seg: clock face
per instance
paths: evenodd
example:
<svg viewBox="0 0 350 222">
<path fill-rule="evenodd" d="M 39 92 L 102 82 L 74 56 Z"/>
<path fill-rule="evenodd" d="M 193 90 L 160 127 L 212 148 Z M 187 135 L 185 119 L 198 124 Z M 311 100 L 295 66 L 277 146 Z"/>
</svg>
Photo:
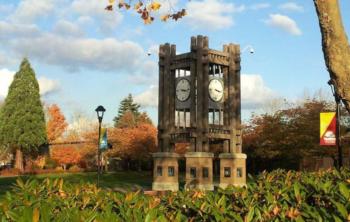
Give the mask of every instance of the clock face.
<svg viewBox="0 0 350 222">
<path fill-rule="evenodd" d="M 190 82 L 186 79 L 182 79 L 180 80 L 179 80 L 176 86 L 176 96 L 178 100 L 182 102 L 187 100 L 189 98 L 190 94 Z"/>
<path fill-rule="evenodd" d="M 209 95 L 210 97 L 213 101 L 218 102 L 222 100 L 223 96 L 223 89 L 224 91 L 223 83 L 218 79 L 212 79 L 209 83 Z"/>
</svg>

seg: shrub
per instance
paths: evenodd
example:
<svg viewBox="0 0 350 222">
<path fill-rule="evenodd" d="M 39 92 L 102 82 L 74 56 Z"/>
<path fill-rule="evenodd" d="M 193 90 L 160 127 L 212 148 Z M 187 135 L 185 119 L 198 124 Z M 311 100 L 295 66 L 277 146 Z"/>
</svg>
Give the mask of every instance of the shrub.
<svg viewBox="0 0 350 222">
<path fill-rule="evenodd" d="M 3 176 L 16 176 L 20 175 L 20 170 L 13 168 L 9 169 L 5 169 L 0 171 L 0 175 Z"/>
<path fill-rule="evenodd" d="M 56 168 L 55 166 L 54 172 L 63 172 L 64 170 L 61 166 L 57 166 Z"/>
<path fill-rule="evenodd" d="M 74 165 L 70 167 L 69 170 L 69 171 L 74 172 L 79 172 L 83 171 L 83 169 L 76 165 Z"/>
<path fill-rule="evenodd" d="M 44 167 L 46 169 L 55 169 L 57 166 L 57 162 L 54 160 L 48 157 L 46 159 L 46 163 Z"/>
<path fill-rule="evenodd" d="M 63 179 L 50 180 L 46 179 L 40 183 L 35 180 L 28 180 L 24 182 L 19 179 L 12 192 L 8 192 L 4 200 L 0 200 L 0 217 L 5 221 L 25 221 L 30 220 L 39 221 L 243 221 L 345 221 L 349 219 L 350 205 L 350 172 L 347 168 L 339 172 L 335 170 L 323 172 L 307 173 L 279 170 L 268 173 L 264 172 L 255 178 L 250 177 L 250 181 L 245 188 L 231 187 L 224 190 L 220 189 L 216 192 L 193 190 L 189 191 L 169 192 L 165 193 L 161 196 L 154 196 L 144 195 L 140 191 L 123 193 L 99 189 L 93 184 L 65 184 Z"/>
</svg>

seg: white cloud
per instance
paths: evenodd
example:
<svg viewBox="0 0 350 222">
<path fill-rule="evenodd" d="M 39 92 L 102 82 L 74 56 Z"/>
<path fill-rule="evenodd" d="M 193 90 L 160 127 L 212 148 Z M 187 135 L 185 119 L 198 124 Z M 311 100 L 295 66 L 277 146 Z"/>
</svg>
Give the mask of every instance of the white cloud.
<svg viewBox="0 0 350 222">
<path fill-rule="evenodd" d="M 129 75 L 129 79 L 132 83 L 137 84 L 151 84 L 157 82 L 158 72 L 158 65 L 156 62 L 152 61 L 144 61 L 143 63 L 136 72 L 131 75 Z"/>
<path fill-rule="evenodd" d="M 149 79 L 154 80 L 157 65 L 148 58 L 147 54 L 140 45 L 132 41 L 123 41 L 112 38 L 91 38 L 85 37 L 83 32 L 78 25 L 66 20 L 59 20 L 53 28 L 53 32 L 51 33 L 40 30 L 36 25 L 28 24 L 15 24 L 10 22 L 0 21 L 0 38 L 3 44 L 3 51 L 7 53 L 5 58 L 0 50 L 0 64 L 9 64 L 10 59 L 28 57 L 39 62 L 62 67 L 70 71 L 78 71 L 81 69 L 88 69 L 113 72 L 127 72 L 131 76 L 137 76 L 135 80 L 143 78 L 148 81 L 138 81 L 150 83 Z"/>
<path fill-rule="evenodd" d="M 7 95 L 9 87 L 12 83 L 15 72 L 7 69 L 0 69 L 0 98 L 5 98 Z M 40 94 L 42 95 L 46 95 L 59 89 L 59 84 L 57 80 L 52 80 L 45 77 L 42 77 L 38 79 L 38 81 L 40 90 Z"/>
<path fill-rule="evenodd" d="M 265 9 L 270 7 L 272 6 L 268 3 L 256 3 L 258 4 L 254 4 L 249 7 L 250 9 L 254 10 L 258 10 Z"/>
<path fill-rule="evenodd" d="M 254 109 L 262 107 L 263 105 L 275 97 L 275 93 L 268 87 L 265 84 L 261 76 L 261 75 L 242 74 L 241 77 L 241 90 L 242 108 L 245 109 Z"/>
<path fill-rule="evenodd" d="M 221 0 L 204 0 L 200 1 L 196 1 L 191 1 L 186 4 L 187 13 L 188 13 L 184 20 L 195 29 L 200 29 L 200 28 L 204 29 L 213 30 L 221 29 L 230 27 L 234 24 L 233 17 L 233 13 L 240 12 L 244 11 L 245 7 L 244 5 L 237 6 L 232 3 L 226 3 Z"/>
<path fill-rule="evenodd" d="M 89 0 L 88 2 L 85 0 L 74 0 L 71 5 L 71 10 L 81 16 L 83 16 L 84 20 L 96 21 L 96 24 L 100 26 L 100 31 L 105 32 L 109 32 L 113 30 L 120 24 L 123 19 L 123 16 L 119 11 L 115 10 L 113 12 L 109 12 L 104 9 L 106 5 L 106 1 L 96 0 Z"/>
<path fill-rule="evenodd" d="M 160 9 L 159 10 L 159 14 L 166 14 L 171 13 L 172 8 L 179 8 L 177 7 L 178 1 L 179 0 L 158 0 L 157 3 L 158 1 L 161 5 Z"/>
<path fill-rule="evenodd" d="M 152 55 L 158 56 L 159 50 L 159 45 L 154 45 L 156 44 L 152 45 L 151 45 L 148 50 L 147 53 L 150 53 Z"/>
<path fill-rule="evenodd" d="M 288 11 L 303 12 L 304 10 L 304 8 L 300 5 L 296 4 L 298 3 L 292 2 L 289 2 L 282 4 L 278 7 L 283 10 Z"/>
<path fill-rule="evenodd" d="M 36 19 L 44 17 L 50 15 L 54 8 L 54 0 L 22 0 L 18 5 L 15 12 L 10 16 L 10 19 L 16 22 L 26 23 L 30 23 L 36 20 Z"/>
<path fill-rule="evenodd" d="M 292 35 L 300 35 L 303 33 L 297 25 L 295 21 L 287 16 L 279 14 L 270 14 L 269 17 L 269 19 L 265 21 L 266 24 L 272 27 L 275 27 L 287 32 Z"/>
<path fill-rule="evenodd" d="M 11 66 L 18 65 L 18 61 L 11 56 L 10 57 L 11 53 L 7 51 L 8 52 L 1 51 L 0 49 L 0 67 L 7 67 Z"/>
<path fill-rule="evenodd" d="M 40 33 L 40 29 L 34 24 L 19 24 L 11 23 L 3 21 L 0 21 L 0 39 L 8 39 L 26 37 L 31 37 L 38 36 Z"/>
<path fill-rule="evenodd" d="M 40 37 L 16 39 L 10 41 L 11 46 L 20 56 L 24 55 L 48 64 L 59 65 L 73 71 L 77 71 L 81 68 L 92 69 L 107 71 L 124 71 L 135 72 L 142 63 L 146 55 L 143 49 L 136 43 L 129 41 L 119 41 L 113 38 L 98 39 L 90 38 L 83 38 L 63 37 L 47 33 L 43 33 Z"/>
<path fill-rule="evenodd" d="M 40 94 L 42 95 L 46 95 L 53 92 L 57 91 L 59 88 L 59 82 L 56 80 L 49 79 L 45 77 L 40 77 L 38 80 L 40 90 Z"/>
<path fill-rule="evenodd" d="M 69 21 L 65 20 L 59 20 L 56 24 L 53 29 L 54 32 L 62 36 L 81 36 L 83 35 L 83 31 L 81 30 L 79 26 Z"/>
<path fill-rule="evenodd" d="M 11 71 L 7 69 L 0 69 L 0 97 L 6 97 L 6 96 L 8 92 L 8 88 L 13 80 L 14 72 Z"/>
<path fill-rule="evenodd" d="M 134 98 L 135 102 L 139 104 L 144 107 L 157 107 L 158 105 L 158 86 L 152 85 L 150 88 L 140 94 L 136 95 Z"/>
</svg>

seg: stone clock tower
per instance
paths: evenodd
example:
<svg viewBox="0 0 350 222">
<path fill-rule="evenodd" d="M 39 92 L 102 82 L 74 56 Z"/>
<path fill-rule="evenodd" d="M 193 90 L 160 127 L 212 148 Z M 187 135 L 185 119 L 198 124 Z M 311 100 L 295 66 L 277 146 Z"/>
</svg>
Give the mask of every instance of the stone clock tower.
<svg viewBox="0 0 350 222">
<path fill-rule="evenodd" d="M 179 190 L 178 171 L 178 158 L 186 158 L 186 188 L 196 188 L 208 190 L 214 190 L 213 177 L 213 158 L 220 160 L 219 169 L 220 173 L 219 186 L 224 188 L 228 185 L 246 185 L 246 155 L 242 153 L 241 138 L 241 111 L 240 76 L 240 50 L 239 45 L 231 44 L 223 46 L 223 51 L 209 49 L 207 37 L 199 36 L 191 38 L 191 52 L 177 55 L 175 45 L 166 44 L 159 47 L 159 77 L 158 140 L 159 152 L 153 154 L 154 163 L 153 182 L 152 186 L 153 190 Z M 180 142 L 185 142 L 189 144 L 189 148 L 183 157 L 174 152 L 175 144 Z M 215 155 L 212 147 L 219 148 L 220 152 Z"/>
</svg>

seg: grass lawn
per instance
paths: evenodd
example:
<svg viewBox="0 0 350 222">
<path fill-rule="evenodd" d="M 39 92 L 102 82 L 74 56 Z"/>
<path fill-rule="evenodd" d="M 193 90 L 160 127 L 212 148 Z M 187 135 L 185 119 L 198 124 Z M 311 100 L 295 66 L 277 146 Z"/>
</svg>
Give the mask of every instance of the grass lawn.
<svg viewBox="0 0 350 222">
<path fill-rule="evenodd" d="M 113 188 L 132 189 L 143 188 L 148 190 L 151 189 L 152 181 L 152 177 L 151 172 L 142 172 L 126 171 L 124 172 L 116 172 L 104 173 L 100 178 L 100 186 L 104 188 Z M 50 178 L 54 179 L 57 178 L 62 178 L 66 181 L 70 183 L 81 183 L 79 182 L 88 183 L 97 183 L 97 173 L 93 172 L 83 172 L 81 173 L 65 173 L 49 174 L 45 174 L 29 176 L 19 176 L 24 180 L 31 178 L 35 178 L 39 179 Z M 0 200 L 6 192 L 11 190 L 12 185 L 16 182 L 17 177 L 0 177 Z"/>
</svg>

